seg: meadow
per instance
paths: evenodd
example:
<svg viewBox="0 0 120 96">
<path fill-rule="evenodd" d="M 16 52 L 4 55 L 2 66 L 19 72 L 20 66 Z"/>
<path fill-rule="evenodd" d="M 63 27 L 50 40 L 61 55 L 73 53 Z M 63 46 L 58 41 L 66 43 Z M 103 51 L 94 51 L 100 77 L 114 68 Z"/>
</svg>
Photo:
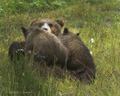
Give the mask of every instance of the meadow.
<svg viewBox="0 0 120 96">
<path fill-rule="evenodd" d="M 19 1 L 14 0 L 9 2 L 5 1 L 1 1 L 0 10 L 0 96 L 119 96 L 120 94 L 120 27 L 120 0 L 111 0 L 108 2 L 104 0 L 65 0 L 63 2 L 59 0 L 45 0 L 47 3 L 41 1 L 33 0 L 17 0 Z M 22 62 L 16 62 L 17 67 L 11 62 L 8 56 L 8 51 L 10 44 L 14 41 L 24 41 L 24 39 L 21 28 L 23 26 L 27 28 L 29 27 L 32 20 L 38 19 L 42 19 L 45 18 L 50 18 L 54 20 L 61 19 L 63 20 L 65 24 L 64 27 L 66 27 L 70 30 L 75 33 L 80 33 L 79 36 L 89 49 L 94 59 L 97 69 L 96 77 L 95 81 L 91 84 L 83 84 L 83 83 L 73 79 L 72 80 L 68 78 L 62 79 L 57 78 L 51 75 L 45 78 L 41 77 L 37 71 L 33 71 L 31 67 L 24 69 L 21 67 L 23 63 Z"/>
</svg>

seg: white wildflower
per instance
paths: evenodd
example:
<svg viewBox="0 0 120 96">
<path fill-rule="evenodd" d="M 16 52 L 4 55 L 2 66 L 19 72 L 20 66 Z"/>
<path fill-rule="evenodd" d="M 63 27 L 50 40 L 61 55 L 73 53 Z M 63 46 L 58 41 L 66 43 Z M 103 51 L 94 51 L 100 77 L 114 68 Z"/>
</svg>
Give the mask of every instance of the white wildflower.
<svg viewBox="0 0 120 96">
<path fill-rule="evenodd" d="M 62 93 L 59 92 L 59 96 L 62 96 Z"/>
<path fill-rule="evenodd" d="M 94 41 L 94 39 L 92 37 L 91 40 L 92 44 Z"/>
<path fill-rule="evenodd" d="M 0 9 L 0 10 L 4 10 L 2 9 Z"/>
<path fill-rule="evenodd" d="M 90 51 L 91 56 L 92 54 L 92 52 Z"/>
<path fill-rule="evenodd" d="M 19 2 L 22 4 L 24 2 Z"/>
</svg>

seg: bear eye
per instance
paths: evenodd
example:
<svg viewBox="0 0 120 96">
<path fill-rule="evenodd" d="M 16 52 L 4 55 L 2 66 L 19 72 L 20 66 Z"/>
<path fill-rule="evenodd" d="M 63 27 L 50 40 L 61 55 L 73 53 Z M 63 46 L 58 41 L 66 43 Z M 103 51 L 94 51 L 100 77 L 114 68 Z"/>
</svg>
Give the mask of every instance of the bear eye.
<svg viewBox="0 0 120 96">
<path fill-rule="evenodd" d="M 50 28 L 54 26 L 52 25 L 54 24 L 50 23 L 48 24 Z"/>
<path fill-rule="evenodd" d="M 39 28 L 40 27 L 45 24 L 42 22 L 39 24 Z"/>
</svg>

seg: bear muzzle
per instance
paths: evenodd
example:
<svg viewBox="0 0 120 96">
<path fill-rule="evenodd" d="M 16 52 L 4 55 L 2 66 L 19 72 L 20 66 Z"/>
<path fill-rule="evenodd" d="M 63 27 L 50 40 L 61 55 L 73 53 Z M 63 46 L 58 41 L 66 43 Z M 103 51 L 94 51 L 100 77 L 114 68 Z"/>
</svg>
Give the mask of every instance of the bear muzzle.
<svg viewBox="0 0 120 96">
<path fill-rule="evenodd" d="M 45 31 L 51 32 L 51 30 L 48 24 L 46 22 L 42 27 L 42 29 L 47 30 Z"/>
</svg>

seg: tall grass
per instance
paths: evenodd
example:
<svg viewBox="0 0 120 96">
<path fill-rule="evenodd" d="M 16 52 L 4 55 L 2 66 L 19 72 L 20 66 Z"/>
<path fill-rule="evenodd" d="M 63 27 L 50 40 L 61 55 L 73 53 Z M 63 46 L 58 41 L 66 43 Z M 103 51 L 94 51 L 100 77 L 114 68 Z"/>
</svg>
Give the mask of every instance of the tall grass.
<svg viewBox="0 0 120 96">
<path fill-rule="evenodd" d="M 58 8 L 57 11 L 55 10 L 45 12 L 35 13 L 29 13 L 29 15 L 26 11 L 24 14 L 20 14 L 16 13 L 16 15 L 12 14 L 8 14 L 0 19 L 0 75 L 0 95 L 3 96 L 17 96 L 21 95 L 26 96 L 87 96 L 85 95 L 94 96 L 119 96 L 120 94 L 120 82 L 120 64 L 120 33 L 119 35 L 120 29 L 119 30 L 120 24 L 120 17 L 119 10 L 120 2 L 113 2 L 97 3 L 91 4 L 91 1 L 95 1 L 93 0 L 89 0 L 89 2 L 80 1 L 76 4 L 70 5 L 65 8 Z M 40 76 L 39 72 L 35 71 L 37 70 L 32 70 L 32 66 L 30 66 L 24 69 L 22 66 L 26 63 L 25 62 L 21 60 L 20 62 L 16 61 L 15 65 L 11 63 L 8 57 L 8 49 L 10 45 L 13 41 L 22 41 L 24 40 L 21 29 L 19 28 L 22 26 L 29 27 L 31 20 L 38 18 L 40 19 L 43 18 L 60 19 L 64 20 L 65 24 L 65 27 L 68 27 L 71 31 L 80 33 L 80 37 L 84 43 L 85 43 L 92 53 L 97 69 L 97 71 L 96 78 L 93 84 L 87 85 L 81 83 L 73 78 L 72 80 L 68 78 L 62 79 L 57 78 L 52 75 L 49 75 L 45 77 Z M 30 3 L 34 1 L 30 0 L 26 1 L 26 2 Z M 94 42 L 91 40 L 92 38 Z M 68 0 L 64 1 L 67 2 Z"/>
</svg>

